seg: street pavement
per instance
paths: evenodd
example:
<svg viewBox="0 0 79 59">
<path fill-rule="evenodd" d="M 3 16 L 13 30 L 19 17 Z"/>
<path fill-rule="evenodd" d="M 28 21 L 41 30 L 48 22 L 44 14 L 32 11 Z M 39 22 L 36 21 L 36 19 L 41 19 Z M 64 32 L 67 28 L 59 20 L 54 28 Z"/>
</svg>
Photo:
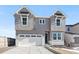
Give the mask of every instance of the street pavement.
<svg viewBox="0 0 79 59">
<path fill-rule="evenodd" d="M 55 54 L 51 52 L 47 49 L 43 47 L 45 46 L 29 46 L 27 47 L 14 47 L 14 48 L 7 51 L 2 54 Z"/>
</svg>

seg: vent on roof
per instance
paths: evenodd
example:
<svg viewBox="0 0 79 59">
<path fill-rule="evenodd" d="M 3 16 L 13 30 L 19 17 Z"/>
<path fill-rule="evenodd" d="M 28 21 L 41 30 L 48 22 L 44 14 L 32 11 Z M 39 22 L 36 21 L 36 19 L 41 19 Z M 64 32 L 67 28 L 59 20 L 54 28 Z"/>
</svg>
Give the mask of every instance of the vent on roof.
<svg viewBox="0 0 79 59">
<path fill-rule="evenodd" d="M 26 12 L 22 11 L 19 13 L 24 14 L 28 14 L 30 12 Z"/>
</svg>

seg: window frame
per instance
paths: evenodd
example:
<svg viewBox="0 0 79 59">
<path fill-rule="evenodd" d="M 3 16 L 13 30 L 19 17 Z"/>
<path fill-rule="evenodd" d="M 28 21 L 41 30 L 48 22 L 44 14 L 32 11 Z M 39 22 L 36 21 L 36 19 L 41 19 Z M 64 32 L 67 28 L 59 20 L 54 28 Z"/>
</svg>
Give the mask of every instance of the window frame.
<svg viewBox="0 0 79 59">
<path fill-rule="evenodd" d="M 61 25 L 62 21 L 61 23 L 62 17 L 56 17 L 55 22 L 55 24 L 57 27 L 61 27 Z M 60 20 L 60 25 L 58 26 L 57 24 L 57 20 Z"/>
<path fill-rule="evenodd" d="M 60 23 L 60 19 L 57 19 L 56 22 L 56 26 L 60 26 L 61 24 Z"/>
<path fill-rule="evenodd" d="M 57 38 L 57 34 L 55 33 L 53 33 L 53 41 L 54 40 L 57 40 Z M 56 35 L 56 37 L 54 37 L 54 35 Z M 56 39 L 54 39 L 55 38 L 56 38 Z"/>
<path fill-rule="evenodd" d="M 39 19 L 39 24 L 42 24 L 42 25 L 45 24 L 45 19 Z M 40 22 L 41 20 L 41 23 Z"/>
<path fill-rule="evenodd" d="M 53 40 L 62 40 L 62 33 L 60 32 L 52 32 Z M 61 39 L 58 39 L 59 35 L 57 34 L 60 34 Z M 56 39 L 54 39 L 54 34 L 56 34 Z"/>
<path fill-rule="evenodd" d="M 60 40 L 62 39 L 62 35 L 59 31 L 58 34 L 56 35 L 58 35 L 57 39 Z M 61 39 L 58 38 L 60 37 Z M 59 35 L 60 33 L 60 36 Z"/>
<path fill-rule="evenodd" d="M 67 30 L 69 33 L 71 31 L 70 27 L 68 27 Z"/>
<path fill-rule="evenodd" d="M 21 16 L 21 25 L 23 26 L 28 26 L 28 16 L 24 17 L 26 16 Z M 27 20 L 26 23 L 27 21 L 26 25 L 23 24 L 23 18 L 27 18 Z"/>
<path fill-rule="evenodd" d="M 26 36 L 24 35 L 26 34 L 19 34 L 19 38 L 24 38 Z M 21 35 L 23 35 L 24 37 L 21 37 Z"/>
</svg>

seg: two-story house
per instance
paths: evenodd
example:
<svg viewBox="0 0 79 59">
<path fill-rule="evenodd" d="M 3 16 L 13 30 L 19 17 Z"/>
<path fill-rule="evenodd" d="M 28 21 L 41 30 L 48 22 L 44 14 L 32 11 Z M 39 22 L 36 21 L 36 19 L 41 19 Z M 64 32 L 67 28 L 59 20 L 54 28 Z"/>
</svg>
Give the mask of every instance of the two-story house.
<svg viewBox="0 0 79 59">
<path fill-rule="evenodd" d="M 16 37 L 16 46 L 23 46 L 34 45 L 38 45 L 36 46 L 40 45 L 42 45 L 40 46 L 47 44 L 56 45 L 59 46 L 57 45 L 63 46 L 64 45 L 64 41 L 65 27 L 65 18 L 64 14 L 59 11 L 57 11 L 52 15 L 48 17 L 44 17 L 36 16 L 33 14 L 32 13 L 28 8 L 24 7 L 20 8 L 19 11 L 18 9 L 14 15 L 15 19 L 15 23 Z"/>
<path fill-rule="evenodd" d="M 66 46 L 70 46 L 73 47 L 74 46 L 79 47 L 79 23 L 75 23 L 77 24 L 70 25 L 66 25 L 65 40 L 65 44 Z"/>
</svg>

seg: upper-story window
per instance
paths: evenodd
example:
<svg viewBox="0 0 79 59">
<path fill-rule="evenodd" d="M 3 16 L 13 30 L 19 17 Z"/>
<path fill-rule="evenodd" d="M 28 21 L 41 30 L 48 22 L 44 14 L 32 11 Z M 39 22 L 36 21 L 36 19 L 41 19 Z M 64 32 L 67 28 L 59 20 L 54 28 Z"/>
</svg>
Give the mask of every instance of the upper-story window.
<svg viewBox="0 0 79 59">
<path fill-rule="evenodd" d="M 56 19 L 56 25 L 59 26 L 60 26 L 61 22 L 60 23 L 60 19 Z"/>
<path fill-rule="evenodd" d="M 40 19 L 39 22 L 41 24 L 45 24 L 45 20 L 44 19 Z"/>
<path fill-rule="evenodd" d="M 27 25 L 28 23 L 28 18 L 26 17 L 22 17 L 22 25 Z"/>
<path fill-rule="evenodd" d="M 70 31 L 70 27 L 69 28 L 68 26 L 67 31 Z"/>
</svg>

